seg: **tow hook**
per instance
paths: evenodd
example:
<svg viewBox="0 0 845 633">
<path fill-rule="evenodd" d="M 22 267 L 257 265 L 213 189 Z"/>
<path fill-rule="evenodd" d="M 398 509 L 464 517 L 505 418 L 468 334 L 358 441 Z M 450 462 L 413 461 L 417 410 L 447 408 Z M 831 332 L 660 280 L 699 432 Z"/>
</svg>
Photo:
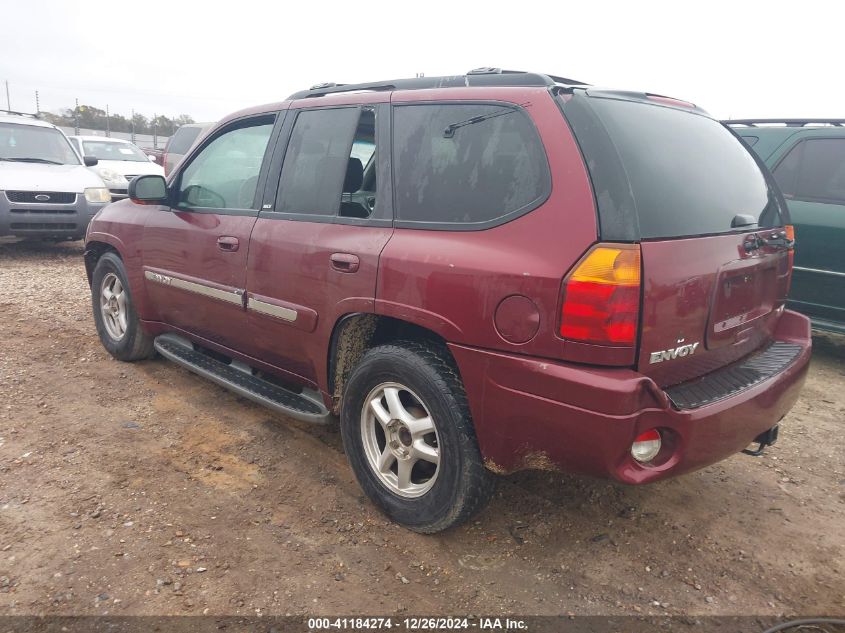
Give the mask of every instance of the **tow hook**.
<svg viewBox="0 0 845 633">
<path fill-rule="evenodd" d="M 752 456 L 759 456 L 763 454 L 767 446 L 773 445 L 777 442 L 779 431 L 779 425 L 775 425 L 775 426 L 755 437 L 753 442 L 758 444 L 757 449 L 744 449 L 740 452 Z"/>
</svg>

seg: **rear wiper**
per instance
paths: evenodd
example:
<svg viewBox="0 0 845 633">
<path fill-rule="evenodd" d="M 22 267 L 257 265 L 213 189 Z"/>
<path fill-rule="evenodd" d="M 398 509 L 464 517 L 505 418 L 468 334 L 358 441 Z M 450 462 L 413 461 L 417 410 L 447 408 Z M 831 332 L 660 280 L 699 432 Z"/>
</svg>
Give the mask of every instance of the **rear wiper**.
<svg viewBox="0 0 845 633">
<path fill-rule="evenodd" d="M 500 111 L 484 115 L 479 115 L 463 121 L 455 123 L 453 123 L 446 127 L 443 133 L 444 138 L 450 138 L 454 137 L 455 130 L 462 127 L 482 122 L 494 118 L 515 112 L 518 110 L 511 108 L 504 108 Z M 525 107 L 530 105 L 530 101 L 519 105 L 521 107 Z"/>
<path fill-rule="evenodd" d="M 32 162 L 50 164 L 57 165 L 61 165 L 65 163 L 63 163 L 46 159 L 41 158 L 29 157 L 16 157 L 12 158 L 4 158 L 0 159 L 1 160 L 9 161 L 14 162 Z"/>
</svg>

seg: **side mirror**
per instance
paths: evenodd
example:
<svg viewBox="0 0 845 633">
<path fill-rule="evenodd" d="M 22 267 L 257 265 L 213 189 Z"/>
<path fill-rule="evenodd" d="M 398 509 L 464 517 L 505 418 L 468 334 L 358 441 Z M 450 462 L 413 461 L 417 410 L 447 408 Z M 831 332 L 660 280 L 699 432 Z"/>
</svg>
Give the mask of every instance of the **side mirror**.
<svg viewBox="0 0 845 633">
<path fill-rule="evenodd" d="M 83 159 L 85 166 L 90 167 L 96 166 L 98 163 L 98 158 L 94 156 L 87 155 L 83 157 Z"/>
<path fill-rule="evenodd" d="M 156 163 L 157 161 L 155 156 L 151 154 L 148 154 L 147 156 L 150 161 L 151 162 Z"/>
<path fill-rule="evenodd" d="M 132 201 L 140 203 L 161 203 L 167 200 L 167 191 L 165 179 L 159 175 L 142 175 L 136 177 L 129 182 L 128 189 L 128 196 Z"/>
</svg>

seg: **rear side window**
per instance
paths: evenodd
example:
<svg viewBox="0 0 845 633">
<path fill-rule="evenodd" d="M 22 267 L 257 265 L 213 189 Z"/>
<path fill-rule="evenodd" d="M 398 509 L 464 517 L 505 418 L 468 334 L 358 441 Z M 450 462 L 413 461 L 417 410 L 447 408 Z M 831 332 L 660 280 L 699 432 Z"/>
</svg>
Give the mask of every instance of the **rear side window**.
<svg viewBox="0 0 845 633">
<path fill-rule="evenodd" d="M 306 220 L 325 221 L 336 216 L 364 219 L 371 216 L 376 207 L 376 184 L 374 167 L 376 152 L 375 127 L 375 110 L 370 107 L 347 107 L 300 111 L 297 115 L 286 151 L 280 179 L 275 211 L 294 215 Z"/>
<path fill-rule="evenodd" d="M 415 228 L 480 229 L 499 224 L 533 209 L 545 200 L 550 190 L 550 176 L 544 149 L 532 122 L 523 110 L 509 105 L 484 104 L 397 105 L 394 109 L 393 154 L 396 213 L 397 223 L 411 225 Z"/>
<path fill-rule="evenodd" d="M 774 175 L 785 196 L 789 198 L 840 204 L 845 204 L 845 138 L 838 139 L 809 139 L 799 142 L 775 168 Z"/>
<path fill-rule="evenodd" d="M 170 140 L 167 149 L 168 153 L 179 154 L 184 155 L 191 148 L 201 132 L 201 127 L 183 127 L 176 130 L 176 131 Z"/>
<path fill-rule="evenodd" d="M 741 135 L 740 137 L 749 147 L 753 147 L 759 140 L 759 137 L 755 136 L 747 136 Z"/>
<path fill-rule="evenodd" d="M 754 216 L 760 229 L 782 225 L 781 204 L 750 148 L 717 121 L 702 115 L 674 108 L 620 99 L 575 94 L 562 96 L 563 110 L 577 138 L 590 173 L 597 201 L 602 239 L 628 241 L 724 233 L 732 231 L 732 220 L 739 215 Z"/>
</svg>

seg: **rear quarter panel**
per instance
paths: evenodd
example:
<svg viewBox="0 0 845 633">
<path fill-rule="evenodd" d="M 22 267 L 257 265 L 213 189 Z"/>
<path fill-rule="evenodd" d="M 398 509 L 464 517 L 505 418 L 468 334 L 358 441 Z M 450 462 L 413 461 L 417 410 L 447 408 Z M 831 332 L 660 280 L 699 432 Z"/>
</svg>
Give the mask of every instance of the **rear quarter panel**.
<svg viewBox="0 0 845 633">
<path fill-rule="evenodd" d="M 376 312 L 416 323 L 438 333 L 450 342 L 548 357 L 560 356 L 565 342 L 557 336 L 559 306 L 562 280 L 568 270 L 597 238 L 597 223 L 592 191 L 583 161 L 567 124 L 548 92 L 543 89 L 503 89 L 499 91 L 484 90 L 483 97 L 471 89 L 423 90 L 396 96 L 394 102 L 445 100 L 497 100 L 525 105 L 542 139 L 550 166 L 552 186 L 550 195 L 544 204 L 525 215 L 497 227 L 478 231 L 446 231 L 397 228 L 382 254 L 379 273 Z M 527 296 L 535 305 L 539 321 L 536 334 L 525 343 L 511 343 L 500 335 L 494 323 L 495 311 L 503 300 L 514 295 Z"/>
</svg>

